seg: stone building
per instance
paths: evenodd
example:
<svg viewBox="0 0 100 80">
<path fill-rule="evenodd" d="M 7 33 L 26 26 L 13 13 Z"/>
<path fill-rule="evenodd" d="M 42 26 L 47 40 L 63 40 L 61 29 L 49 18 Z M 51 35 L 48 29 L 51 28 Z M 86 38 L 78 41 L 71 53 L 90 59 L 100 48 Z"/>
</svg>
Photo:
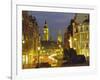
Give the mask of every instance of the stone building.
<svg viewBox="0 0 100 80">
<path fill-rule="evenodd" d="M 38 47 L 40 46 L 39 37 L 39 28 L 37 23 L 36 18 L 31 15 L 29 15 L 27 11 L 22 11 L 22 56 L 23 68 L 27 67 L 31 67 L 33 63 L 34 62 L 33 57 L 37 55 L 38 51 Z"/>
</svg>

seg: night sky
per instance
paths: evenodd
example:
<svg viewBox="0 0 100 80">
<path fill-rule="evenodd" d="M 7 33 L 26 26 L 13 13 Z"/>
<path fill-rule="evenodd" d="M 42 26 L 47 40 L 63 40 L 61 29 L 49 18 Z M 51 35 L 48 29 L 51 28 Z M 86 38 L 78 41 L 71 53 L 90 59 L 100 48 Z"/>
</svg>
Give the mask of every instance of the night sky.
<svg viewBox="0 0 100 80">
<path fill-rule="evenodd" d="M 67 28 L 70 23 L 70 20 L 74 18 L 75 14 L 73 13 L 67 13 L 53 12 L 45 12 L 33 11 L 29 11 L 29 14 L 36 17 L 37 22 L 40 29 L 40 34 L 43 33 L 43 28 L 45 23 L 45 19 L 48 25 L 49 31 L 49 32 L 53 39 L 56 40 L 57 40 L 57 35 L 59 31 L 62 35 L 63 36 L 66 26 Z"/>
</svg>

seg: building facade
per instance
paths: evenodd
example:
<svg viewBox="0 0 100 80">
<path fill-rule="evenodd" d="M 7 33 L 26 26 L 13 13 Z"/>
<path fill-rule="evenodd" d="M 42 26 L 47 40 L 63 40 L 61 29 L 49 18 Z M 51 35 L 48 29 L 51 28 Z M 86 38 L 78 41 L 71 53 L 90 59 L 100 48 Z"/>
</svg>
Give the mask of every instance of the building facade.
<svg viewBox="0 0 100 80">
<path fill-rule="evenodd" d="M 58 44 L 62 44 L 63 41 L 61 32 L 59 30 L 57 37 L 57 42 Z"/>
<path fill-rule="evenodd" d="M 85 17 L 85 20 L 83 20 L 84 21 L 79 24 L 79 22 L 75 22 L 73 23 L 73 37 L 72 37 L 72 46 L 77 51 L 77 55 L 84 55 L 85 57 L 89 57 L 90 54 L 89 54 L 89 18 L 88 17 L 87 18 Z M 88 14 L 87 15 L 88 16 Z M 82 15 L 82 14 L 81 14 Z M 85 15 L 86 16 L 86 15 Z M 78 16 L 77 17 L 78 17 Z M 80 18 L 79 19 L 80 19 Z M 78 24 L 77 23 L 78 23 Z"/>
<path fill-rule="evenodd" d="M 77 54 L 78 55 L 83 55 L 87 58 L 89 58 L 90 54 L 89 53 L 89 14 L 75 14 L 74 20 L 73 18 L 70 22 L 70 24 L 67 29 L 64 35 L 64 44 L 65 48 L 69 48 L 67 47 L 72 48 L 75 50 L 76 50 Z"/>
<path fill-rule="evenodd" d="M 87 57 L 88 55 L 89 57 L 89 28 L 88 30 L 89 26 L 89 25 L 85 23 L 83 23 L 83 24 L 78 26 L 78 32 L 74 34 L 73 39 L 73 46 L 77 51 L 78 53 Z"/>
<path fill-rule="evenodd" d="M 23 68 L 31 67 L 32 66 L 34 62 L 33 57 L 37 55 L 38 51 L 38 46 L 40 46 L 39 39 L 39 29 L 38 25 L 36 21 L 36 18 L 31 15 L 29 15 L 27 11 L 23 11 L 22 14 L 22 19 L 23 17 L 22 22 L 22 63 L 23 61 L 22 65 L 23 63 Z"/>
</svg>

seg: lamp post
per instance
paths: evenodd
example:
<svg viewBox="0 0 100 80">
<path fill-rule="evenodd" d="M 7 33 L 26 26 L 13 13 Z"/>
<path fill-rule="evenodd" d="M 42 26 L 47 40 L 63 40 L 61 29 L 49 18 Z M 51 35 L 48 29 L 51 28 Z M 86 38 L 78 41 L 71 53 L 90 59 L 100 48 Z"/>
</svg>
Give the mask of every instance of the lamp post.
<svg viewBox="0 0 100 80">
<path fill-rule="evenodd" d="M 22 41 L 23 45 L 25 42 L 23 39 Z"/>
<path fill-rule="evenodd" d="M 40 47 L 38 47 L 38 69 L 39 67 L 39 59 L 40 53 L 39 55 Z"/>
</svg>

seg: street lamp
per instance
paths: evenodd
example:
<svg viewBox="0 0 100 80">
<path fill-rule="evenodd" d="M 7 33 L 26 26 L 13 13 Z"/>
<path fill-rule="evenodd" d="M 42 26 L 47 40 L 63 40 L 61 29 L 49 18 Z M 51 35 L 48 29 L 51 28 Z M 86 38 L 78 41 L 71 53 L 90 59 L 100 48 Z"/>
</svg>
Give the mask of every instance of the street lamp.
<svg viewBox="0 0 100 80">
<path fill-rule="evenodd" d="M 61 45 L 59 45 L 59 48 L 61 48 Z"/>
<path fill-rule="evenodd" d="M 74 38 L 74 42 L 75 41 L 78 39 Z"/>
<path fill-rule="evenodd" d="M 69 42 L 70 44 L 70 48 L 72 48 L 72 37 L 70 37 Z"/>
<path fill-rule="evenodd" d="M 23 45 L 25 42 L 23 39 L 22 41 Z"/>
<path fill-rule="evenodd" d="M 38 50 L 40 50 L 40 47 L 38 47 Z"/>
<path fill-rule="evenodd" d="M 39 55 L 40 47 L 36 48 L 38 49 L 38 68 L 39 66 L 39 57 L 40 53 Z"/>
</svg>

